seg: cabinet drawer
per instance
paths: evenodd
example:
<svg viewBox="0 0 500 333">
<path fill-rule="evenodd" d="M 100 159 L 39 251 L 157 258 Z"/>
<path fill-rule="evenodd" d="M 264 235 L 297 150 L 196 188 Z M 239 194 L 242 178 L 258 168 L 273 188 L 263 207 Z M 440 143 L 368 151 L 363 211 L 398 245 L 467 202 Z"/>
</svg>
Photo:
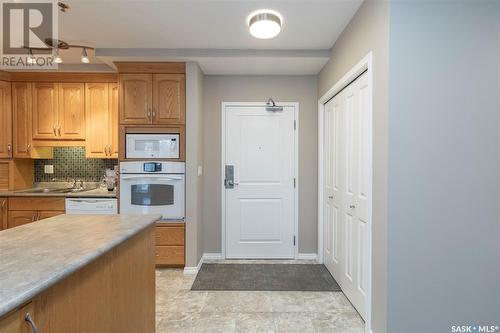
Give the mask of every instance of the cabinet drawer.
<svg viewBox="0 0 500 333">
<path fill-rule="evenodd" d="M 10 197 L 9 200 L 9 210 L 33 210 L 56 211 L 65 211 L 65 199 L 62 197 Z"/>
<path fill-rule="evenodd" d="M 180 266 L 184 266 L 184 246 L 156 246 L 156 265 L 163 265 Z"/>
<path fill-rule="evenodd" d="M 32 331 L 29 325 L 25 320 L 25 316 L 29 313 L 33 320 L 35 321 L 35 317 L 33 313 L 33 303 L 28 303 L 28 304 L 6 316 L 0 319 L 0 333 L 28 333 Z"/>
<path fill-rule="evenodd" d="M 156 245 L 184 245 L 185 240 L 184 231 L 184 227 L 171 227 L 157 226 L 155 231 Z"/>
<path fill-rule="evenodd" d="M 38 211 L 32 211 L 26 210 L 24 211 L 9 211 L 8 214 L 7 226 L 8 228 L 12 228 L 20 226 L 26 224 L 31 223 L 36 221 L 38 215 Z"/>
</svg>

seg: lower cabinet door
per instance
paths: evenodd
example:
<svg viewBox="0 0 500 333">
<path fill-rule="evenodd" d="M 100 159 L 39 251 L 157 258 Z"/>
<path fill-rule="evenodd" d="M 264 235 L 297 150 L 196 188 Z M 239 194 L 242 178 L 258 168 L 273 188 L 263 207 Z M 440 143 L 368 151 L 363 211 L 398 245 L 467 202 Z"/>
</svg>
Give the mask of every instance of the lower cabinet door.
<svg viewBox="0 0 500 333">
<path fill-rule="evenodd" d="M 36 321 L 36 317 L 33 310 L 33 305 L 31 302 L 26 305 L 12 313 L 0 319 L 0 333 L 27 333 L 34 332 L 33 327 L 38 328 Z M 30 319 L 34 327 L 29 323 Z M 26 318 L 29 317 L 29 319 Z"/>
<path fill-rule="evenodd" d="M 40 211 L 38 216 L 38 220 L 41 220 L 56 216 L 60 215 L 65 214 L 65 211 Z"/>
<path fill-rule="evenodd" d="M 156 265 L 182 266 L 184 266 L 184 246 L 160 246 L 156 245 Z"/>
<path fill-rule="evenodd" d="M 31 211 L 25 210 L 27 211 L 9 211 L 8 214 L 7 228 L 11 228 L 15 227 L 34 222 L 36 220 L 38 212 L 36 211 Z"/>
</svg>

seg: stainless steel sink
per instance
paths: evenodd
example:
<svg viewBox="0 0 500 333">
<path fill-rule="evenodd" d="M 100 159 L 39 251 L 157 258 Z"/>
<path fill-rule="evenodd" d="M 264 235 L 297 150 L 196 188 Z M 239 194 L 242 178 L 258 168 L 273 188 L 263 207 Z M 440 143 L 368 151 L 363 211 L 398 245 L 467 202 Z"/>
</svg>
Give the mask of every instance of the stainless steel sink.
<svg viewBox="0 0 500 333">
<path fill-rule="evenodd" d="M 96 188 L 83 188 L 79 189 L 73 188 L 31 188 L 33 189 L 21 190 L 20 190 L 16 192 L 25 193 L 35 193 L 33 194 L 42 193 L 62 193 L 60 194 L 67 193 L 77 193 L 92 190 Z"/>
</svg>

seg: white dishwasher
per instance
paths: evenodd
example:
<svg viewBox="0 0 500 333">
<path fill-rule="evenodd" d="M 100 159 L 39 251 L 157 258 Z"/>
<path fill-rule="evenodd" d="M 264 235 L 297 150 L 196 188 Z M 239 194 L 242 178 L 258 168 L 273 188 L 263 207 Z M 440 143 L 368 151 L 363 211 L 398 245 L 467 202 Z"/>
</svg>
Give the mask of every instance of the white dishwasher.
<svg viewBox="0 0 500 333">
<path fill-rule="evenodd" d="M 66 214 L 99 214 L 104 215 L 117 214 L 117 198 L 66 198 L 65 203 Z"/>
</svg>

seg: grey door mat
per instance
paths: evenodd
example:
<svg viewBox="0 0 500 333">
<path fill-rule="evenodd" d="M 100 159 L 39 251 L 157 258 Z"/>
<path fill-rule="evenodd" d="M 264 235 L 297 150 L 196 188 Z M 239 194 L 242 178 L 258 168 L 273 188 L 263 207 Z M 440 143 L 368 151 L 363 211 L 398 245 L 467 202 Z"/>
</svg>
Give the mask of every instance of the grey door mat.
<svg viewBox="0 0 500 333">
<path fill-rule="evenodd" d="M 318 264 L 203 264 L 192 286 L 191 290 L 205 291 L 222 290 L 261 291 L 341 291 L 338 284 L 328 271 L 324 265 Z"/>
</svg>

